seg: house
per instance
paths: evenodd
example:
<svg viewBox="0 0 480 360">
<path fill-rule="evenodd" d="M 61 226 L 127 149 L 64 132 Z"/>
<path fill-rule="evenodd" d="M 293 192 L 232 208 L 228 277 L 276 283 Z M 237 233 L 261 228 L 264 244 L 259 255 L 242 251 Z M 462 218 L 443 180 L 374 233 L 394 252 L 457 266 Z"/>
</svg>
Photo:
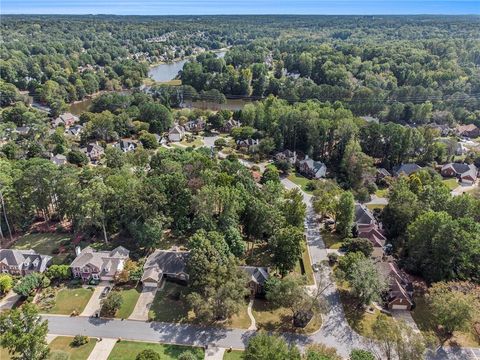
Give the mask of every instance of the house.
<svg viewBox="0 0 480 360">
<path fill-rule="evenodd" d="M 184 138 L 185 134 L 185 130 L 182 126 L 178 125 L 177 125 L 170 129 L 170 130 L 168 134 L 168 138 L 170 142 L 178 142 L 182 140 Z"/>
<path fill-rule="evenodd" d="M 249 138 L 249 139 L 236 140 L 236 144 L 238 148 L 241 148 L 248 149 L 253 146 L 258 145 L 260 142 L 260 140 L 256 139 Z"/>
<path fill-rule="evenodd" d="M 81 251 L 79 246 L 75 250 L 77 256 L 70 265 L 74 278 L 80 278 L 84 281 L 94 280 L 113 281 L 116 275 L 123 270 L 125 262 L 129 259 L 129 251 L 121 246 L 116 248 L 111 251 L 97 251 L 88 246 Z"/>
<path fill-rule="evenodd" d="M 417 171 L 422 169 L 423 168 L 414 163 L 410 163 L 408 164 L 403 164 L 399 166 L 394 167 L 393 172 L 394 175 L 397 176 L 405 175 L 408 176 Z"/>
<path fill-rule="evenodd" d="M 155 133 L 154 135 L 158 143 L 158 144 L 162 145 L 166 143 L 166 139 L 160 135 Z"/>
<path fill-rule="evenodd" d="M 287 149 L 282 152 L 277 153 L 275 156 L 275 160 L 278 161 L 288 161 L 289 163 L 293 165 L 296 163 L 297 159 L 297 155 L 295 151 L 293 151 L 293 152 Z"/>
<path fill-rule="evenodd" d="M 413 287 L 412 283 L 406 274 L 400 270 L 394 262 L 387 261 L 383 261 L 378 263 L 379 270 L 384 276 L 388 278 L 389 286 L 388 294 L 386 300 L 386 307 L 390 310 L 412 310 L 414 306 L 413 297 Z"/>
<path fill-rule="evenodd" d="M 27 275 L 34 272 L 43 273 L 49 264 L 52 258 L 51 256 L 38 254 L 33 250 L 0 249 L 0 273 L 7 273 L 13 275 Z"/>
<path fill-rule="evenodd" d="M 161 250 L 157 249 L 146 260 L 144 267 L 144 272 L 141 280 L 144 287 L 157 287 L 161 286 L 164 279 L 184 283 L 188 282 L 189 277 L 186 271 L 187 261 L 189 255 L 189 251 Z"/>
<path fill-rule="evenodd" d="M 204 130 L 206 126 L 206 121 L 201 118 L 197 118 L 199 119 L 189 121 L 186 123 L 184 125 L 185 130 L 190 132 L 197 133 Z"/>
<path fill-rule="evenodd" d="M 384 168 L 377 168 L 376 171 L 376 181 L 379 182 L 383 180 L 388 177 L 390 177 L 392 176 L 390 172 Z"/>
<path fill-rule="evenodd" d="M 247 282 L 246 286 L 250 291 L 250 296 L 261 297 L 265 295 L 265 284 L 269 276 L 267 267 L 243 266 L 239 266 L 247 275 Z"/>
<path fill-rule="evenodd" d="M 135 142 L 128 140 L 126 140 L 122 139 L 114 144 L 113 146 L 118 149 L 125 153 L 133 151 L 136 149 L 137 145 Z"/>
<path fill-rule="evenodd" d="M 457 126 L 456 131 L 457 134 L 462 137 L 473 138 L 480 137 L 480 130 L 477 126 L 473 124 L 468 124 L 470 125 L 461 125 Z"/>
<path fill-rule="evenodd" d="M 76 125 L 69 127 L 66 131 L 65 129 L 65 134 L 68 135 L 72 136 L 77 137 L 80 135 L 83 130 L 83 126 L 79 124 L 76 124 Z"/>
<path fill-rule="evenodd" d="M 451 129 L 448 125 L 432 123 L 433 124 L 428 124 L 427 127 L 437 130 L 441 136 L 448 136 L 452 130 Z"/>
<path fill-rule="evenodd" d="M 93 162 L 98 161 L 104 154 L 104 148 L 99 145 L 95 143 L 89 143 L 86 147 L 81 149 L 90 159 Z"/>
<path fill-rule="evenodd" d="M 462 183 L 467 184 L 473 184 L 477 180 L 478 170 L 475 165 L 471 164 L 461 163 L 449 163 L 442 166 L 441 171 L 441 175 L 445 177 L 455 177 L 459 179 Z"/>
<path fill-rule="evenodd" d="M 21 127 L 16 127 L 16 128 L 13 132 L 13 133 L 17 133 L 18 135 L 25 136 L 29 134 L 31 129 L 29 126 L 19 126 Z"/>
<path fill-rule="evenodd" d="M 325 164 L 319 161 L 315 161 L 307 156 L 305 158 L 305 159 L 297 162 L 297 170 L 301 173 L 307 177 L 319 179 L 320 178 L 325 177 L 327 168 Z"/>
<path fill-rule="evenodd" d="M 70 113 L 65 113 L 51 121 L 51 125 L 55 128 L 59 126 L 63 126 L 67 128 L 73 125 L 80 120 L 79 119 L 78 117 Z"/>
<path fill-rule="evenodd" d="M 220 131 L 226 133 L 230 133 L 233 129 L 234 128 L 240 127 L 240 122 L 233 119 L 229 119 L 225 124 L 224 126 L 220 128 Z"/>
<path fill-rule="evenodd" d="M 381 248 L 385 247 L 386 238 L 380 226 L 370 210 L 362 204 L 355 204 L 355 225 L 358 238 L 367 238 L 371 242 L 374 247 Z"/>
<path fill-rule="evenodd" d="M 50 161 L 57 165 L 63 165 L 67 163 L 67 159 L 65 155 L 61 154 L 58 154 L 54 156 L 53 155 L 50 157 Z"/>
</svg>

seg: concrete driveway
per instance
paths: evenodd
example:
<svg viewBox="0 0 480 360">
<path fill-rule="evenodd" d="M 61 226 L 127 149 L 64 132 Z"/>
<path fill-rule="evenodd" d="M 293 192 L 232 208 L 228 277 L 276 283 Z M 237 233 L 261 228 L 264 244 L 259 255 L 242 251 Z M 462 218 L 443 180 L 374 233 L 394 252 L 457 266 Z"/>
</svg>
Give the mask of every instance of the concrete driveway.
<svg viewBox="0 0 480 360">
<path fill-rule="evenodd" d="M 102 338 L 102 340 L 97 342 L 94 348 L 90 354 L 87 360 L 107 360 L 113 348 L 117 342 L 117 339 L 111 338 Z"/>
<path fill-rule="evenodd" d="M 416 323 L 412 317 L 411 312 L 407 310 L 391 310 L 392 315 L 395 319 L 403 321 L 407 325 L 412 328 L 412 330 L 420 334 L 420 330 L 418 328 Z"/>
<path fill-rule="evenodd" d="M 11 309 L 14 305 L 20 298 L 20 296 L 16 294 L 13 290 L 10 290 L 5 296 L 5 297 L 0 300 L 0 312 L 2 311 Z"/>
<path fill-rule="evenodd" d="M 83 311 L 80 315 L 81 316 L 94 316 L 96 312 L 100 310 L 101 306 L 101 302 L 102 298 L 100 296 L 104 289 L 108 286 L 113 287 L 113 284 L 110 284 L 110 282 L 105 281 L 96 286 L 94 291 L 88 303 Z"/>
<path fill-rule="evenodd" d="M 147 321 L 148 317 L 149 310 L 153 302 L 156 293 L 158 289 L 157 287 L 144 287 L 138 299 L 135 307 L 132 313 L 128 318 L 132 320 L 136 320 Z"/>
</svg>

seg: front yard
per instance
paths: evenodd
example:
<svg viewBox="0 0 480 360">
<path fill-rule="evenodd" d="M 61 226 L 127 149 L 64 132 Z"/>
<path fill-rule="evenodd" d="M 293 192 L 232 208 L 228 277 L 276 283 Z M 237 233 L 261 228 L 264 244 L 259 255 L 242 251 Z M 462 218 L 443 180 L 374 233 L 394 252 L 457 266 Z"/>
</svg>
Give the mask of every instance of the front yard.
<svg viewBox="0 0 480 360">
<path fill-rule="evenodd" d="M 70 236 L 66 234 L 44 233 L 36 233 L 34 234 L 28 234 L 20 238 L 14 243 L 13 248 L 22 250 L 31 249 L 35 250 L 39 254 L 54 256 L 52 262 L 55 264 L 59 264 L 63 263 L 69 252 L 66 248 L 64 252 L 58 254 L 57 249 L 62 248 L 62 242 L 70 242 Z"/>
<path fill-rule="evenodd" d="M 149 319 L 156 321 L 162 322 L 183 323 L 189 320 L 188 308 L 181 296 L 187 292 L 187 287 L 170 282 L 165 282 L 163 288 L 158 290 L 156 294 L 149 312 Z"/>
<path fill-rule="evenodd" d="M 162 360 L 176 360 L 184 351 L 192 351 L 198 360 L 204 360 L 204 349 L 185 346 L 162 344 L 141 342 L 127 341 L 121 341 L 116 344 L 113 349 L 108 358 L 108 360 L 130 360 L 135 359 L 140 352 L 147 349 L 157 352 Z"/>
<path fill-rule="evenodd" d="M 97 341 L 95 338 L 90 338 L 88 343 L 77 347 L 70 345 L 74 337 L 60 336 L 56 338 L 50 343 L 49 347 L 51 351 L 49 359 L 56 359 L 60 357 L 55 357 L 55 354 L 64 353 L 68 354 L 68 360 L 87 360 L 95 345 Z"/>
<path fill-rule="evenodd" d="M 311 180 L 303 176 L 295 171 L 294 171 L 289 174 L 287 178 L 291 181 L 297 185 L 305 192 L 312 195 L 312 191 L 307 190 L 307 186 L 308 184 Z"/>
<path fill-rule="evenodd" d="M 121 318 L 125 319 L 129 317 L 133 311 L 140 295 L 141 291 L 137 286 L 137 288 L 133 287 L 116 287 L 112 290 L 119 292 L 123 300 L 121 307 L 117 310 L 116 315 L 117 318 Z"/>
<path fill-rule="evenodd" d="M 320 233 L 323 240 L 325 244 L 326 248 L 333 249 L 338 249 L 341 247 L 342 241 L 341 237 L 336 233 L 325 229 L 322 229 Z"/>
<path fill-rule="evenodd" d="M 61 287 L 43 289 L 37 301 L 41 313 L 54 314 L 71 315 L 74 311 L 78 314 L 81 313 L 89 301 L 93 293 L 93 289 L 81 287 Z"/>
<path fill-rule="evenodd" d="M 310 334 L 320 329 L 322 322 L 321 314 L 317 312 L 305 328 L 297 328 L 293 326 L 292 312 L 286 308 L 275 308 L 266 300 L 255 299 L 253 306 L 253 315 L 256 321 L 257 328 L 265 331 L 282 332 L 287 332 L 303 334 Z"/>
<path fill-rule="evenodd" d="M 230 351 L 226 350 L 223 357 L 223 360 L 243 360 L 243 356 L 244 352 L 239 350 L 234 350 Z"/>
<path fill-rule="evenodd" d="M 441 181 L 451 190 L 452 190 L 456 189 L 459 185 L 457 179 L 453 178 L 445 178 Z"/>
</svg>

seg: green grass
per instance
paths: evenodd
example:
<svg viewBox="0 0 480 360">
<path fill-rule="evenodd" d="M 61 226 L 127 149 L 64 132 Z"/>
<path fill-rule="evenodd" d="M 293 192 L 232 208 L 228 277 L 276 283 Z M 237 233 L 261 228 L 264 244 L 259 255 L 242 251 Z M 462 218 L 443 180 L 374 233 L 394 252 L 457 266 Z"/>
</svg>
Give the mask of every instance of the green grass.
<svg viewBox="0 0 480 360">
<path fill-rule="evenodd" d="M 53 314 L 57 314 L 70 315 L 74 310 L 79 314 L 81 313 L 87 304 L 93 294 L 93 290 L 85 288 L 79 287 L 77 288 L 63 288 L 58 291 L 56 295 L 55 301 L 55 305 L 51 309 L 46 311 L 46 313 Z"/>
<path fill-rule="evenodd" d="M 230 351 L 226 350 L 223 357 L 223 360 L 243 360 L 243 356 L 244 352 L 239 350 L 234 350 Z"/>
<path fill-rule="evenodd" d="M 201 136 L 194 136 L 194 139 L 191 141 L 187 140 L 187 137 L 185 137 L 181 142 L 180 140 L 180 144 L 190 147 L 199 147 L 203 146 L 203 142 Z"/>
<path fill-rule="evenodd" d="M 459 185 L 458 180 L 454 178 L 445 178 L 444 177 L 443 182 L 450 190 L 452 190 L 456 189 Z"/>
<path fill-rule="evenodd" d="M 342 241 L 341 237 L 337 234 L 324 229 L 322 230 L 321 231 L 321 235 L 326 247 L 332 249 L 338 249 L 341 247 Z"/>
<path fill-rule="evenodd" d="M 369 210 L 373 211 L 374 209 L 378 209 L 383 210 L 383 207 L 384 209 L 386 205 L 384 204 L 366 204 L 366 206 Z"/>
<path fill-rule="evenodd" d="M 432 315 L 428 306 L 428 304 L 423 296 L 416 296 L 414 299 L 415 303 L 415 307 L 411 314 L 417 325 L 420 330 L 426 332 L 435 332 L 435 326 L 432 320 Z M 454 332 L 453 336 L 445 345 L 468 347 L 479 347 L 480 343 L 477 339 L 473 327 L 468 331 L 458 331 Z"/>
<path fill-rule="evenodd" d="M 54 257 L 53 262 L 56 263 L 62 263 L 68 253 L 60 254 L 53 254 L 54 250 L 58 249 L 62 241 L 69 240 L 71 239 L 70 236 L 63 234 L 41 233 L 34 234 L 29 234 L 22 237 L 17 240 L 12 248 L 24 250 L 27 249 L 32 249 L 41 254 L 46 255 L 50 255 Z"/>
<path fill-rule="evenodd" d="M 117 310 L 116 315 L 117 318 L 121 318 L 125 319 L 130 316 L 134 309 L 141 292 L 138 288 L 119 288 L 113 290 L 117 290 L 120 294 L 123 300 L 121 307 Z"/>
<path fill-rule="evenodd" d="M 269 301 L 256 299 L 253 305 L 253 315 L 255 318 L 258 329 L 267 331 L 280 332 L 287 332 L 303 334 L 308 334 L 317 330 L 321 327 L 322 321 L 320 314 L 316 314 L 305 328 L 296 328 L 293 326 L 292 311 L 286 308 L 274 308 Z"/>
<path fill-rule="evenodd" d="M 314 275 L 308 251 L 306 244 L 305 243 L 304 249 L 302 253 L 302 257 L 301 261 L 298 261 L 296 266 L 294 270 L 297 274 L 305 275 L 307 279 L 307 284 L 312 285 L 315 283 L 314 280 Z M 303 268 L 302 270 L 302 266 L 303 264 Z"/>
<path fill-rule="evenodd" d="M 238 314 L 232 316 L 226 323 L 227 327 L 233 328 L 248 329 L 251 323 L 250 319 L 247 312 L 248 303 L 247 299 L 244 305 L 240 310 Z"/>
<path fill-rule="evenodd" d="M 175 322 L 175 323 L 188 321 L 188 307 L 181 295 L 187 291 L 187 287 L 170 282 L 166 282 L 161 290 L 160 288 L 156 294 L 149 312 L 149 318 L 155 321 L 164 322 Z"/>
<path fill-rule="evenodd" d="M 312 191 L 308 191 L 306 187 L 307 187 L 307 185 L 311 180 L 307 178 L 296 172 L 293 172 L 289 174 L 288 179 L 297 185 L 300 186 L 303 191 L 309 194 L 312 194 Z"/>
<path fill-rule="evenodd" d="M 52 352 L 55 351 L 64 352 L 69 354 L 69 360 L 86 360 L 94 348 L 97 340 L 93 338 L 88 339 L 90 340 L 87 344 L 77 347 L 71 346 L 71 343 L 74 337 L 59 336 L 52 341 L 49 346 Z"/>
<path fill-rule="evenodd" d="M 143 350 L 150 349 L 158 353 L 162 360 L 177 360 L 180 354 L 186 351 L 190 351 L 194 353 L 198 360 L 204 359 L 204 349 L 185 346 L 162 344 L 127 341 L 121 341 L 116 344 L 113 349 L 108 358 L 110 360 L 130 360 L 135 359 L 138 354 Z"/>
<path fill-rule="evenodd" d="M 383 189 L 377 189 L 377 192 L 376 190 L 375 194 L 377 197 L 382 197 L 382 198 L 387 196 L 389 191 L 389 189 L 387 188 Z"/>
</svg>

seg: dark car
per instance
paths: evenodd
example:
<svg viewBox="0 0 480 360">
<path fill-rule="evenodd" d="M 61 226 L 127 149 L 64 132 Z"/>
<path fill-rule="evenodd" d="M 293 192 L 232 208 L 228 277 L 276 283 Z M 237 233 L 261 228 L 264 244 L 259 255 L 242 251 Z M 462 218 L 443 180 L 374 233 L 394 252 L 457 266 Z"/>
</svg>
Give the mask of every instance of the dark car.
<svg viewBox="0 0 480 360">
<path fill-rule="evenodd" d="M 107 287 L 104 288 L 102 292 L 100 297 L 103 298 L 107 296 L 111 289 L 111 288 L 107 286 Z"/>
</svg>

